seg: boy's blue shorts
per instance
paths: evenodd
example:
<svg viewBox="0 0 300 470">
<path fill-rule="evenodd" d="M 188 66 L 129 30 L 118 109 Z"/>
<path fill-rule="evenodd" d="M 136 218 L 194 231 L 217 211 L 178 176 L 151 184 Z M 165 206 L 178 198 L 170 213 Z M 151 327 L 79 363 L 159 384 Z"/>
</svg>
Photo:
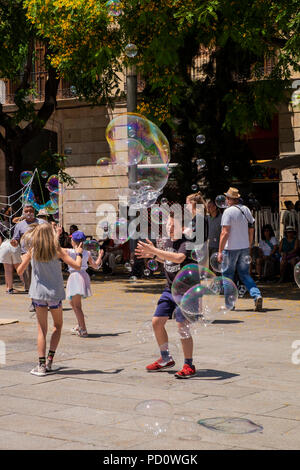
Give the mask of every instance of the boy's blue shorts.
<svg viewBox="0 0 300 470">
<path fill-rule="evenodd" d="M 171 293 L 169 288 L 166 288 L 163 292 L 158 302 L 157 307 L 153 316 L 156 317 L 169 317 L 169 319 L 172 319 L 174 313 L 174 317 L 176 318 L 176 322 L 182 322 L 186 321 L 186 319 L 182 313 L 182 312 L 178 306 L 174 301 Z"/>
</svg>

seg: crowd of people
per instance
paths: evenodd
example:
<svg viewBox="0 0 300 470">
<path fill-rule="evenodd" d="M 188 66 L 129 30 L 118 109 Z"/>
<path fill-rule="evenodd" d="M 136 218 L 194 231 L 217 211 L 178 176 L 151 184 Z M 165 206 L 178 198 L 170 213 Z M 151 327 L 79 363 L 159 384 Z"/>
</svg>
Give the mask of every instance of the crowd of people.
<svg viewBox="0 0 300 470">
<path fill-rule="evenodd" d="M 262 294 L 253 277 L 252 267 L 256 268 L 257 280 L 274 279 L 278 271 L 279 283 L 285 280 L 289 267 L 293 268 L 300 258 L 299 243 L 296 226 L 285 225 L 283 238 L 279 243 L 270 224 L 263 226 L 258 248 L 253 246 L 255 220 L 250 209 L 242 203 L 240 194 L 236 188 L 230 188 L 225 194 L 227 205 L 225 209 L 219 209 L 214 200 L 205 200 L 200 192 L 189 195 L 186 199 L 186 206 L 192 215 L 192 227 L 185 227 L 176 214 L 170 213 L 166 222 L 167 236 L 162 245 L 148 239 L 138 242 L 134 252 L 134 259 L 144 265 L 150 257 L 162 264 L 167 284 L 158 302 L 153 318 L 152 323 L 161 358 L 145 367 L 148 372 L 154 372 L 166 368 L 173 367 L 175 363 L 169 350 L 166 322 L 175 315 L 181 340 L 184 359 L 183 368 L 174 375 L 178 378 L 189 378 L 196 374 L 196 369 L 193 363 L 193 340 L 191 334 L 186 335 L 187 321 L 172 296 L 171 289 L 174 279 L 183 266 L 192 261 L 189 245 L 192 239 L 188 234 L 195 229 L 198 205 L 203 204 L 204 235 L 209 257 L 216 252 L 218 262 L 223 266 L 222 275 L 234 281 L 243 283 L 254 301 L 254 311 L 262 311 L 263 301 Z M 30 311 L 35 311 L 38 327 L 38 364 L 30 373 L 40 376 L 52 372 L 52 362 L 60 339 L 62 326 L 62 301 L 67 298 L 72 306 L 77 322 L 71 333 L 86 339 L 88 334 L 82 307 L 82 299 L 91 296 L 90 279 L 88 272 L 89 267 L 97 270 L 102 266 L 103 271 L 114 274 L 117 262 L 121 260 L 124 262 L 130 259 L 129 243 L 118 244 L 109 237 L 109 230 L 100 242 L 100 247 L 96 260 L 84 246 L 87 236 L 75 225 L 71 225 L 68 233 L 47 215 L 46 211 L 40 210 L 36 217 L 34 209 L 30 204 L 25 204 L 21 218 L 12 221 L 15 225 L 12 233 L 9 212 L 3 213 L 1 218 L 0 261 L 4 267 L 7 294 L 13 294 L 13 268 L 16 270 L 31 300 Z M 46 352 L 47 317 L 49 309 L 53 318 L 54 328 L 47 357 Z M 67 270 L 69 274 L 65 291 L 64 287 L 63 270 Z M 223 265 L 225 258 L 228 262 Z"/>
</svg>

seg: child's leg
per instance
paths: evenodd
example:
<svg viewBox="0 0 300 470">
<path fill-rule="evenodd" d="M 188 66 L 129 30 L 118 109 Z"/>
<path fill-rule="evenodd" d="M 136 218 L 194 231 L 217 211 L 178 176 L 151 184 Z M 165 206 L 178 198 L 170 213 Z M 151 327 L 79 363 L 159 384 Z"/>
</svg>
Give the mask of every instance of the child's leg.
<svg viewBox="0 0 300 470">
<path fill-rule="evenodd" d="M 54 308 L 50 307 L 50 311 L 53 319 L 53 330 L 52 335 L 50 341 L 50 351 L 54 353 L 56 351 L 61 335 L 62 328 L 63 324 L 63 319 L 62 306 L 60 305 L 56 308 Z"/>
<path fill-rule="evenodd" d="M 25 283 L 23 275 L 24 274 L 20 275 L 19 276 L 19 277 L 24 286 L 24 290 L 25 288 Z M 14 264 L 14 267 L 17 272 L 17 269 L 20 264 L 19 262 L 18 264 Z"/>
<path fill-rule="evenodd" d="M 77 295 L 73 296 L 70 302 L 76 316 L 78 324 L 81 329 L 86 331 L 86 326 L 83 312 L 82 308 L 81 299 L 81 295 Z"/>
<path fill-rule="evenodd" d="M 189 325 L 187 321 L 183 321 L 185 322 L 178 322 L 178 330 L 181 340 L 182 348 L 185 361 L 187 360 L 192 361 L 193 355 L 193 339 L 191 335 L 189 335 L 185 334 Z"/>
<path fill-rule="evenodd" d="M 165 325 L 168 319 L 168 317 L 155 317 L 155 315 L 152 319 L 152 324 L 155 336 L 159 347 L 164 346 L 168 343 L 168 335 L 166 330 Z"/>
<path fill-rule="evenodd" d="M 7 291 L 13 288 L 13 265 L 7 263 L 3 263 L 4 267 L 5 277 L 6 287 Z"/>
<path fill-rule="evenodd" d="M 38 329 L 38 336 L 37 343 L 38 355 L 40 359 L 41 359 L 45 358 L 46 352 L 46 339 L 47 331 L 48 323 L 47 325 L 48 313 L 48 307 L 46 306 L 36 306 L 36 314 Z"/>
</svg>

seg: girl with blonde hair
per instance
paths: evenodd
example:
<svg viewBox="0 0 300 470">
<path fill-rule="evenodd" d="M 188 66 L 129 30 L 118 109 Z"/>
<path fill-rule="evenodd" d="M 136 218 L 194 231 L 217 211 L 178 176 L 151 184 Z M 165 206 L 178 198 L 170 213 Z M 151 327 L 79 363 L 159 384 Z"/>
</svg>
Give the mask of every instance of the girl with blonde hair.
<svg viewBox="0 0 300 470">
<path fill-rule="evenodd" d="M 30 263 L 32 268 L 32 277 L 29 291 L 29 295 L 36 310 L 37 323 L 38 329 L 37 345 L 39 360 L 38 366 L 31 370 L 32 375 L 43 376 L 52 371 L 52 366 L 53 358 L 59 342 L 63 325 L 62 302 L 65 298 L 65 294 L 60 259 L 75 269 L 80 269 L 82 262 L 82 244 L 77 247 L 76 252 L 76 260 L 72 259 L 59 245 L 57 237 L 50 224 L 40 224 L 24 236 L 23 240 L 28 250 L 22 257 L 22 262 L 17 269 L 18 274 L 21 276 Z M 54 329 L 50 341 L 50 346 L 46 363 L 46 342 L 48 315 L 48 307 L 53 319 Z"/>
</svg>

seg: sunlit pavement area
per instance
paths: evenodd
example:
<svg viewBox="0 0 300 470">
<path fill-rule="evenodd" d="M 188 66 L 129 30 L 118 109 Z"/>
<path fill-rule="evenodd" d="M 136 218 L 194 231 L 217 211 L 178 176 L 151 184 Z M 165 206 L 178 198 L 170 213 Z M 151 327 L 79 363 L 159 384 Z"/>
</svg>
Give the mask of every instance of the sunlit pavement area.
<svg viewBox="0 0 300 470">
<path fill-rule="evenodd" d="M 71 335 L 70 330 L 76 324 L 75 317 L 67 301 L 64 302 L 64 324 L 62 337 L 56 356 L 56 373 L 45 377 L 36 377 L 29 373 L 36 364 L 36 320 L 28 310 L 30 301 L 25 293 L 7 295 L 1 277 L 0 294 L 0 319 L 18 320 L 18 323 L 0 325 L 0 337 L 2 348 L 0 371 L 0 449 L 94 449 L 151 450 L 180 449 L 300 449 L 300 350 L 300 309 L 299 305 L 300 291 L 295 284 L 261 285 L 264 301 L 263 312 L 254 312 L 252 299 L 246 297 L 238 300 L 235 311 L 226 314 L 212 325 L 199 327 L 194 339 L 195 345 L 194 362 L 197 368 L 196 376 L 187 380 L 178 380 L 173 375 L 183 364 L 175 320 L 168 321 L 170 349 L 174 352 L 176 364 L 174 368 L 156 373 L 146 373 L 145 366 L 159 357 L 155 340 L 145 334 L 143 344 L 137 333 L 152 316 L 157 301 L 164 285 L 164 280 L 156 278 L 131 281 L 124 275 L 114 277 L 97 274 L 92 281 L 93 297 L 83 301 L 89 337 L 81 338 Z M 161 399 L 172 405 L 167 431 L 157 435 L 142 431 L 135 407 L 142 401 Z M 222 431 L 200 425 L 196 421 L 222 417 L 228 426 Z M 259 426 L 253 433 L 253 423 Z M 16 288 L 22 290 L 21 284 L 16 283 Z M 239 429 L 238 422 L 244 423 Z"/>
</svg>

